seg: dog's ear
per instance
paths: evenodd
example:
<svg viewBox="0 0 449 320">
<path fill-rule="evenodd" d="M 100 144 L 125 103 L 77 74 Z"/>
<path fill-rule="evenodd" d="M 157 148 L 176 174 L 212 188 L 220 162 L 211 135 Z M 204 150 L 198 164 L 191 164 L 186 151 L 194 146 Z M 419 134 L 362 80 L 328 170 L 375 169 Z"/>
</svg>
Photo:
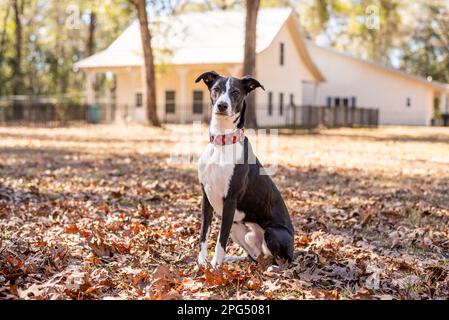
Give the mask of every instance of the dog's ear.
<svg viewBox="0 0 449 320">
<path fill-rule="evenodd" d="M 246 76 L 241 79 L 241 81 L 242 83 L 246 93 L 247 94 L 259 87 L 265 90 L 265 88 L 260 84 L 258 80 L 255 79 L 250 76 Z"/>
<path fill-rule="evenodd" d="M 219 74 L 214 71 L 210 71 L 202 74 L 195 80 L 195 83 L 197 83 L 202 80 L 204 81 L 204 82 L 207 86 L 210 89 L 213 84 L 220 76 Z"/>
</svg>

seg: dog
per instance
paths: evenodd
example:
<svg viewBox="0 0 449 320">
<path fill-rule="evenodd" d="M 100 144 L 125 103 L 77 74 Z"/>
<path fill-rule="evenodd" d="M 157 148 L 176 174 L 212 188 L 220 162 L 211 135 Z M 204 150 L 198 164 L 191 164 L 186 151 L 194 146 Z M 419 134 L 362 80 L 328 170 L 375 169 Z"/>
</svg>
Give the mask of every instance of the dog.
<svg viewBox="0 0 449 320">
<path fill-rule="evenodd" d="M 208 257 L 207 240 L 214 212 L 222 221 L 211 265 L 215 267 L 229 261 L 246 257 L 226 257 L 226 248 L 229 236 L 244 249 L 249 259 L 256 260 L 262 255 L 267 258 L 281 258 L 287 261 L 293 260 L 294 236 L 294 229 L 287 208 L 279 191 L 269 176 L 263 173 L 263 167 L 254 154 L 248 139 L 244 134 L 246 104 L 245 99 L 248 94 L 257 88 L 266 89 L 255 79 L 247 75 L 240 79 L 233 77 L 224 77 L 213 71 L 202 73 L 194 82 L 203 81 L 209 89 L 212 110 L 209 132 L 209 143 L 198 161 L 198 175 L 202 190 L 202 217 L 198 263 L 206 266 Z"/>
</svg>

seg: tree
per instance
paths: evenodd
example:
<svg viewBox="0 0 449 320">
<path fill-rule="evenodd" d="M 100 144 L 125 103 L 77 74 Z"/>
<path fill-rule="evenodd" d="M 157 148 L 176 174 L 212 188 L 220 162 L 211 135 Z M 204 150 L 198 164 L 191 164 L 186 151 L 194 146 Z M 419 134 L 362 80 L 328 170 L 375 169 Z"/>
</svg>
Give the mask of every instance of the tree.
<svg viewBox="0 0 449 320">
<path fill-rule="evenodd" d="M 5 46 L 7 38 L 7 25 L 9 17 L 10 11 L 10 6 L 6 7 L 6 12 L 3 19 L 2 27 L 0 37 L 0 83 L 3 83 L 3 65 L 5 50 Z M 0 97 L 2 94 L 4 89 L 3 86 L 0 86 Z"/>
<path fill-rule="evenodd" d="M 449 6 L 439 2 L 430 3 L 423 4 L 418 13 L 417 20 L 417 25 L 413 28 L 410 40 L 404 43 L 402 56 L 401 67 L 408 72 L 426 77 L 431 76 L 433 80 L 444 82 L 449 82 Z"/>
<path fill-rule="evenodd" d="M 5 43 L 7 39 L 7 24 L 10 12 L 10 7 L 9 5 L 6 9 L 6 14 L 4 15 L 1 32 L 0 37 L 0 67 L 3 60 Z"/>
<path fill-rule="evenodd" d="M 245 35 L 244 55 L 243 70 L 243 75 L 250 75 L 254 76 L 256 67 L 256 32 L 257 18 L 258 12 L 260 5 L 260 0 L 246 0 L 246 12 Z M 255 102 L 255 98 L 254 94 L 250 94 L 247 98 L 246 121 L 248 127 L 257 127 L 256 110 Z"/>
<path fill-rule="evenodd" d="M 24 10 L 24 1 L 12 0 L 12 5 L 14 13 L 15 31 L 15 57 L 13 61 L 13 66 L 12 89 L 12 93 L 15 95 L 22 93 L 23 89 L 23 77 L 21 65 L 22 63 L 22 42 L 23 34 L 22 21 L 22 17 Z"/>
<path fill-rule="evenodd" d="M 154 58 L 151 42 L 151 34 L 148 25 L 148 19 L 146 5 L 146 0 L 130 0 L 136 8 L 140 27 L 145 67 L 146 100 L 147 114 L 148 121 L 154 126 L 161 126 L 157 116 L 156 106 L 157 108 L 156 99 L 155 74 Z"/>
<path fill-rule="evenodd" d="M 96 12 L 94 7 L 92 7 L 90 11 L 90 15 L 88 33 L 87 49 L 86 50 L 88 56 L 90 56 L 94 54 L 95 50 L 95 38 L 96 18 Z"/>
<path fill-rule="evenodd" d="M 392 49 L 398 47 L 398 43 L 404 40 L 402 27 L 403 23 L 399 12 L 406 9 L 402 2 L 398 0 L 365 0 L 355 1 L 333 0 L 315 0 L 313 1 L 299 4 L 298 9 L 302 14 L 301 22 L 311 37 L 315 39 L 319 36 L 326 36 L 329 45 L 343 51 L 350 52 L 356 56 L 387 65 L 391 65 L 390 54 Z M 372 18 L 380 24 L 371 25 Z"/>
</svg>

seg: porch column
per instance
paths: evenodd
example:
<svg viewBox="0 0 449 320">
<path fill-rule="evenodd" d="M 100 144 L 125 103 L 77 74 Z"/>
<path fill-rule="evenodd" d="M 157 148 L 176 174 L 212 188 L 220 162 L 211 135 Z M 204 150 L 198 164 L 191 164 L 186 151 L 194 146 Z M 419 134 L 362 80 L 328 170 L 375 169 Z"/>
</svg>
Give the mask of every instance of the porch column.
<svg viewBox="0 0 449 320">
<path fill-rule="evenodd" d="M 140 66 L 141 76 L 142 95 L 143 113 L 144 111 L 143 124 L 147 124 L 149 123 L 148 118 L 147 101 L 146 103 L 147 95 L 146 76 L 146 72 L 145 65 Z M 158 106 L 156 106 L 156 114 L 158 114 L 158 111 L 157 113 Z"/>
<path fill-rule="evenodd" d="M 86 73 L 86 89 L 85 87 L 86 93 L 85 91 L 86 99 L 86 103 L 89 105 L 93 105 L 95 102 L 95 91 L 93 87 L 94 82 L 95 78 L 95 73 L 89 70 Z"/>
<path fill-rule="evenodd" d="M 127 90 L 127 81 L 128 83 L 127 74 L 132 70 L 129 68 L 125 69 L 122 69 L 116 72 L 117 82 L 117 91 L 115 109 L 114 119 L 114 123 L 121 125 L 126 122 L 125 115 L 125 111 L 128 107 L 129 101 L 129 94 Z"/>
<path fill-rule="evenodd" d="M 177 105 L 179 106 L 179 110 L 180 122 L 182 124 L 186 123 L 187 117 L 188 98 L 187 95 L 187 81 L 186 76 L 187 78 L 188 69 L 186 68 L 180 67 L 182 68 L 177 68 L 177 72 L 179 80 L 179 92 L 178 94 L 179 96 Z"/>
<path fill-rule="evenodd" d="M 319 86 L 319 84 L 317 81 L 315 84 L 314 82 L 313 95 L 313 106 L 317 106 L 317 98 Z"/>
<path fill-rule="evenodd" d="M 444 113 L 449 113 L 449 106 L 447 102 L 447 93 L 443 91 L 441 94 L 441 99 L 440 97 L 441 105 L 441 112 Z"/>
<path fill-rule="evenodd" d="M 105 112 L 105 119 L 106 123 L 110 123 L 112 118 L 112 114 L 111 116 L 112 110 L 111 95 L 110 88 L 107 88 L 105 96 L 105 107 L 106 105 Z"/>
<path fill-rule="evenodd" d="M 136 70 L 132 69 L 131 70 L 131 95 L 130 99 L 131 103 L 127 110 L 127 121 L 135 121 L 136 101 L 136 95 L 137 91 L 136 90 L 137 84 L 136 80 L 137 74 Z M 145 104 L 145 100 L 143 100 L 141 104 Z"/>
</svg>

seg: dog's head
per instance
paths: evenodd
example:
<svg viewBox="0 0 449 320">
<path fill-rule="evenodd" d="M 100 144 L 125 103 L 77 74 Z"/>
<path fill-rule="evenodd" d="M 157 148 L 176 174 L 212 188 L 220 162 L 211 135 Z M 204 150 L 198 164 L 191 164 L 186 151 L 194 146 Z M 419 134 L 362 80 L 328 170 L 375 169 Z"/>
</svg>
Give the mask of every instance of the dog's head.
<svg viewBox="0 0 449 320">
<path fill-rule="evenodd" d="M 246 76 L 240 79 L 232 77 L 223 77 L 214 71 L 210 71 L 202 74 L 196 79 L 196 83 L 203 80 L 210 92 L 211 103 L 212 107 L 212 116 L 223 117 L 232 117 L 240 113 L 245 111 L 245 97 L 252 91 L 259 87 L 265 90 L 263 86 L 255 79 L 249 76 Z"/>
</svg>

